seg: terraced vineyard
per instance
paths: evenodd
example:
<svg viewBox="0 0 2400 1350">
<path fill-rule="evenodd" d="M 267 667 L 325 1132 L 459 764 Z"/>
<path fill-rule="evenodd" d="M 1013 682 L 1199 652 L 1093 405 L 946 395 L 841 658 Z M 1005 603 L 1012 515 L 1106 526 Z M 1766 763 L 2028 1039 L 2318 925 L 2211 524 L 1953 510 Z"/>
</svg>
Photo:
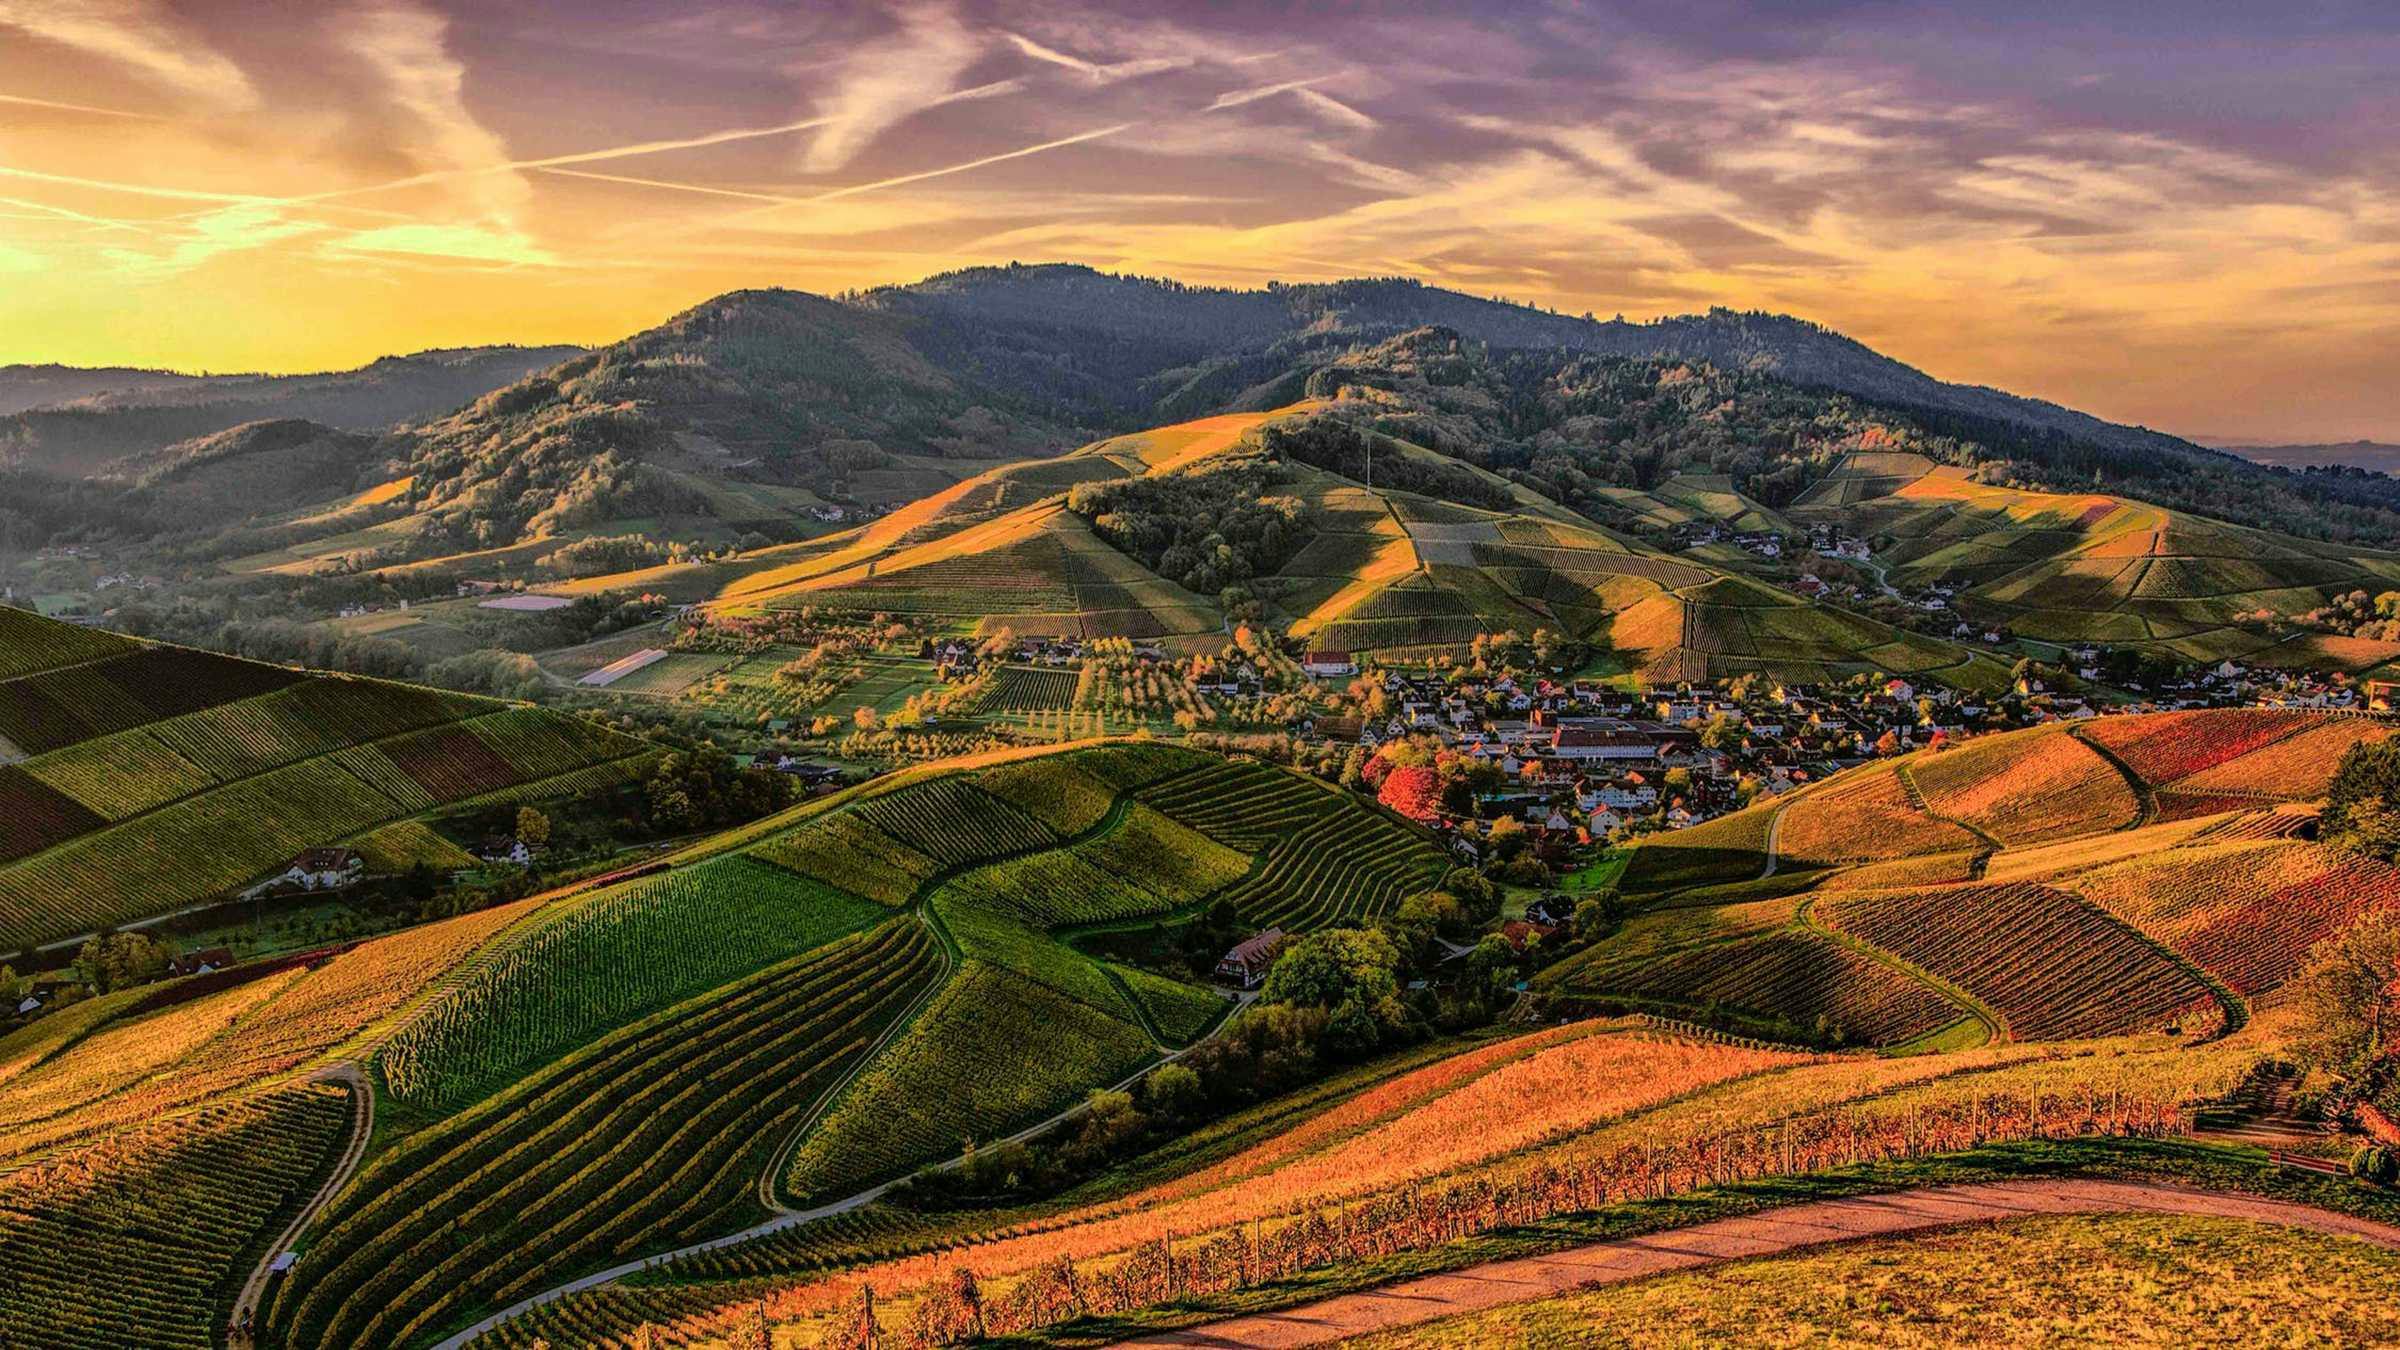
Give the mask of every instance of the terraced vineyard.
<svg viewBox="0 0 2400 1350">
<path fill-rule="evenodd" d="M 1262 765 L 1236 760 L 1181 777 L 1143 793 L 1143 799 L 1163 814 L 1233 847 L 1266 852 L 1254 870 L 1221 894 L 1250 925 L 1295 931 L 1370 918 L 1389 911 L 1407 894 L 1432 887 L 1446 867 L 1446 858 L 1430 840 L 1341 794 Z"/>
<path fill-rule="evenodd" d="M 939 968 L 938 948 L 921 924 L 902 919 L 783 963 L 614 1034 L 478 1108 L 414 1136 L 373 1165 L 327 1221 L 269 1313 L 273 1341 L 286 1345 L 397 1344 L 434 1332 L 476 1307 L 504 1304 L 563 1275 L 649 1244 L 672 1243 L 732 1227 L 755 1212 L 756 1177 L 792 1127 L 910 1004 Z"/>
<path fill-rule="evenodd" d="M 2209 987 L 2134 931 L 2068 894 L 2042 885 L 2020 884 L 1990 886 L 1970 885 L 1915 892 L 1851 895 L 1815 911 L 1830 926 L 1882 948 L 1968 991 L 1998 1011 L 2019 1039 L 2048 1040 L 2120 1034 L 2192 1021 L 2207 1024 L 2225 1016 Z"/>
<path fill-rule="evenodd" d="M 416 1111 L 441 1112 L 478 1100 L 517 1076 L 648 1012 L 696 995 L 885 917 L 882 907 L 740 856 L 733 856 L 608 888 L 516 931 L 501 948 L 486 953 L 459 986 L 396 1032 L 379 1053 L 378 1065 L 393 1100 Z"/>
<path fill-rule="evenodd" d="M 629 773 L 648 753 L 641 743 L 578 720 L 472 697 L 342 676 L 310 675 L 187 649 L 95 641 L 86 630 L 4 610 L 0 633 L 7 668 L 34 671 L 0 684 L 0 706 L 22 715 L 0 738 L 39 753 L 0 774 L 0 802 L 10 820 L 0 831 L 0 945 L 14 949 L 165 913 L 248 883 L 305 848 L 342 842 L 440 805 L 522 788 L 527 796 L 585 790 Z M 84 710 L 71 717 L 51 711 L 71 703 Z"/>
<path fill-rule="evenodd" d="M 1786 1022 L 1800 1035 L 1824 1034 L 1847 1043 L 1893 1045 L 1919 1038 L 1961 1019 L 1964 1011 L 1927 985 L 1826 936 L 1800 929 L 1788 929 L 1728 943 L 1689 947 L 1655 961 L 1627 961 L 1582 971 L 1565 987 L 1580 992 L 1628 996 L 1637 1001 L 1695 1010 L 1714 1002 Z"/>
<path fill-rule="evenodd" d="M 351 1115 L 347 1092 L 335 1087 L 297 1086 L 139 1128 L 106 1141 L 0 1176 L 0 1207 L 10 1218 L 0 1229 L 0 1321 L 11 1343 L 74 1350 L 110 1350 L 132 1346 L 202 1350 L 222 1343 L 218 1310 L 230 1302 L 229 1280 L 241 1254 L 266 1241 L 330 1168 Z"/>
<path fill-rule="evenodd" d="M 1011 1128 L 1073 1105 L 1091 1086 L 1110 1083 L 1136 1070 L 1156 1055 L 1147 1037 L 1133 1026 L 1015 972 L 972 960 L 949 982 L 903 1038 L 877 1059 L 832 1114 L 794 1155 L 782 1182 L 790 1195 L 820 1200 L 957 1155 L 963 1140 L 990 1140 Z"/>
</svg>

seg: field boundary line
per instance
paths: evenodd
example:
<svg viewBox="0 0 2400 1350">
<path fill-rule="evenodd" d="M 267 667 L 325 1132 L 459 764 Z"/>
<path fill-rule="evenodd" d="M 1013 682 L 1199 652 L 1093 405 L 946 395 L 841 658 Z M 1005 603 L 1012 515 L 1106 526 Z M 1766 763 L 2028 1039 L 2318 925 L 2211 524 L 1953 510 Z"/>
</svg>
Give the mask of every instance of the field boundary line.
<svg viewBox="0 0 2400 1350">
<path fill-rule="evenodd" d="M 2136 795 L 2139 811 L 2136 820 L 2122 829 L 2129 830 L 2144 828 L 2157 822 L 2159 814 L 2158 787 L 2151 785 L 2139 775 L 2116 752 L 2085 734 L 2083 723 L 2070 723 L 2067 735 L 2095 753 L 2119 773 Z"/>
</svg>

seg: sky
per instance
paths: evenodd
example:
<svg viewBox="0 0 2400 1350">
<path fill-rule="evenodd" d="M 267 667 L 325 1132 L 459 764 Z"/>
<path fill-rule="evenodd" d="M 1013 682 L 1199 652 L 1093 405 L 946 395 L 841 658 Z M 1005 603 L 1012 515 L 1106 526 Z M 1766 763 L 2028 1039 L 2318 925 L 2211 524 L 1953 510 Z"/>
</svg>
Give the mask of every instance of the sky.
<svg viewBox="0 0 2400 1350">
<path fill-rule="evenodd" d="M 1438 4 L 1380 0 L 1095 5 L 917 0 L 868 4 L 690 0 L 0 0 L 0 361 L 288 371 L 350 367 L 386 353 L 491 342 L 609 342 L 727 289 L 777 285 L 834 293 L 982 263 L 1066 261 L 1222 286 L 1391 274 L 1606 318 L 1762 307 L 1828 324 L 1944 379 L 1989 385 L 2184 434 L 2261 441 L 2400 436 L 2400 4 L 2206 1 L 1948 4 L 1845 0 Z"/>
</svg>

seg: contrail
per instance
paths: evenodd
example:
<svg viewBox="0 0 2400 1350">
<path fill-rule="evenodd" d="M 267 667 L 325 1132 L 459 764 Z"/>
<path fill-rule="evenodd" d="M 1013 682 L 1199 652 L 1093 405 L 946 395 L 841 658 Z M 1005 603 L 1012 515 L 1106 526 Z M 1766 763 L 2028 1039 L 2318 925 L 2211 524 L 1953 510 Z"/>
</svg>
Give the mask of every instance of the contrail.
<svg viewBox="0 0 2400 1350">
<path fill-rule="evenodd" d="M 937 168 L 831 190 L 790 203 L 802 205 L 831 201 L 963 172 L 1117 134 L 1136 126 L 1139 122 L 1124 122 L 1045 142 Z M 718 224 L 735 224 L 784 209 L 784 202 L 733 215 Z"/>
<path fill-rule="evenodd" d="M 122 119 L 167 122 L 168 118 L 155 114 L 26 96 L 0 94 L 0 103 L 19 105 Z"/>
</svg>

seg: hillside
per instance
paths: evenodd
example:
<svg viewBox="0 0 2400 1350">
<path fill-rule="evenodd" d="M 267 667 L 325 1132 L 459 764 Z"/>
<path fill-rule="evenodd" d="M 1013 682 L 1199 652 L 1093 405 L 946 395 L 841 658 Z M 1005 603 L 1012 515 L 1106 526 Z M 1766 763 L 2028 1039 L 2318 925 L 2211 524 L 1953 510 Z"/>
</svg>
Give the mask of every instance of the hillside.
<svg viewBox="0 0 2400 1350">
<path fill-rule="evenodd" d="M 1869 765 L 1701 826 L 1651 837 L 1637 846 L 1623 884 L 1656 907 L 1613 940 L 1543 974 L 1544 986 L 1561 993 L 1694 1013 L 1704 1006 L 1786 1033 L 1890 1045 L 1935 1045 L 2002 1037 L 2037 1040 L 2241 1026 L 2251 1001 L 2292 979 L 2310 948 L 2371 909 L 2400 905 L 2400 869 L 2314 843 L 2315 807 L 2347 749 L 2391 736 L 2390 724 L 2351 717 L 2239 709 L 2126 716 L 2037 727 Z"/>
<path fill-rule="evenodd" d="M 1704 370 L 1821 410 L 1830 402 L 1863 401 L 1946 439 L 2067 482 L 2088 476 L 2095 462 L 2200 510 L 2268 507 L 2297 522 L 2317 519 L 2287 500 L 2301 490 L 2227 455 L 1994 391 L 1940 383 L 1834 333 L 1792 319 L 1724 311 L 1642 325 L 1573 319 L 1388 278 L 1232 292 L 1054 266 L 974 270 L 832 300 L 789 291 L 739 291 L 718 297 L 644 333 L 535 373 L 417 432 L 405 446 L 434 522 L 425 538 L 488 546 L 612 519 L 715 512 L 712 491 L 767 486 L 864 504 L 912 500 L 970 474 L 979 461 L 1053 454 L 1098 435 L 1295 402 L 1312 374 L 1375 362 L 1378 344 L 1432 326 L 1484 347 L 1503 384 L 1546 379 L 1584 402 L 1527 422 L 1523 400 L 1504 403 L 1472 429 L 1497 468 L 1521 468 L 1551 447 L 1624 425 L 1609 384 L 1584 378 L 1607 361 Z M 1772 507 L 1796 491 L 1799 469 L 1774 442 L 1751 443 L 1748 463 L 1701 467 Z M 2341 501 L 2340 526 L 2400 539 L 2400 517 L 2371 486 L 2310 482 Z M 1658 479 L 1598 477 L 1603 484 L 1651 488 Z"/>
<path fill-rule="evenodd" d="M 2305 633 L 2279 638 L 2258 617 L 2297 616 L 2359 589 L 2373 596 L 2400 584 L 2400 554 L 2329 544 L 2234 525 L 2102 492 L 2061 494 L 2026 491 L 1977 481 L 1964 470 L 1907 454 L 1878 452 L 1848 455 L 1790 506 L 1795 521 L 1829 523 L 1870 538 L 1887 581 L 1913 592 L 1941 584 L 1959 589 L 1955 607 L 1977 622 L 2004 627 L 2011 635 L 2061 643 L 2090 642 L 2152 650 L 2180 664 L 2206 664 L 2229 658 L 2270 665 L 2364 671 L 2400 658 L 2400 644 Z"/>
<path fill-rule="evenodd" d="M 531 798 L 580 791 L 624 778 L 650 757 L 644 744 L 554 712 L 380 681 L 311 674 L 183 648 L 149 644 L 0 607 L 0 923 L 0 948 L 14 950 L 171 913 L 251 883 L 307 848 L 357 841 L 380 827 L 495 793 Z"/>
<path fill-rule="evenodd" d="M 1612 650 L 1649 680 L 1714 679 L 1754 670 L 1813 680 L 1864 670 L 1896 671 L 1977 685 L 1996 685 L 2006 671 L 1988 659 L 1657 550 L 1561 508 L 1530 489 L 1395 438 L 1354 430 L 1374 409 L 1318 400 L 1265 412 L 1233 414 L 1101 440 L 1061 458 L 992 470 L 845 534 L 716 563 L 586 578 L 575 590 L 663 587 L 680 598 L 709 600 L 728 612 L 807 606 L 932 617 L 971 632 L 1130 638 L 1212 652 L 1223 640 L 1225 595 L 1255 597 L 1271 621 L 1314 646 L 1409 660 L 1462 649 L 1479 633 L 1550 631 Z M 1652 515 L 1756 511 L 1737 496 L 1685 478 L 1661 495 L 1626 492 Z M 1271 503 L 1272 521 L 1253 518 L 1257 502 Z"/>
<path fill-rule="evenodd" d="M 383 358 L 354 370 L 304 375 L 183 376 L 165 372 L 78 371 L 59 367 L 0 368 L 0 464 L 75 478 L 115 461 L 252 422 L 305 419 L 351 432 L 373 431 L 446 412 L 489 391 L 576 353 L 574 347 L 497 347 L 454 349 Z"/>
<path fill-rule="evenodd" d="M 590 1267 L 771 1218 L 796 1196 L 844 1195 L 1047 1116 L 1210 1031 L 1229 1006 L 1219 995 L 1084 954 L 1059 939 L 1087 927 L 1162 922 L 1222 898 L 1248 921 L 1304 929 L 1376 916 L 1439 879 L 1445 862 L 1428 838 L 1342 793 L 1284 770 L 1157 745 L 1106 744 L 935 765 L 887 778 L 700 844 L 644 875 L 584 885 L 308 957 L 96 998 L 0 1039 L 0 1201 L 23 1219 L 0 1238 L 9 1269 L 55 1271 L 72 1258 L 87 1264 L 72 1297 L 0 1281 L 0 1307 L 26 1335 L 151 1323 L 150 1344 L 202 1344 L 224 1317 L 238 1258 L 327 1169 L 345 1137 L 341 1089 L 305 1082 L 320 1070 L 373 1075 L 376 1148 L 313 1232 L 304 1257 L 262 1317 L 272 1344 L 422 1344 L 470 1314 Z M 151 1241 L 191 1245 L 122 1306 L 103 1303 L 88 1263 L 135 1271 L 149 1247 L 95 1256 L 75 1227 L 133 1195 L 213 1193 L 240 1203 L 161 1211 Z"/>
</svg>

